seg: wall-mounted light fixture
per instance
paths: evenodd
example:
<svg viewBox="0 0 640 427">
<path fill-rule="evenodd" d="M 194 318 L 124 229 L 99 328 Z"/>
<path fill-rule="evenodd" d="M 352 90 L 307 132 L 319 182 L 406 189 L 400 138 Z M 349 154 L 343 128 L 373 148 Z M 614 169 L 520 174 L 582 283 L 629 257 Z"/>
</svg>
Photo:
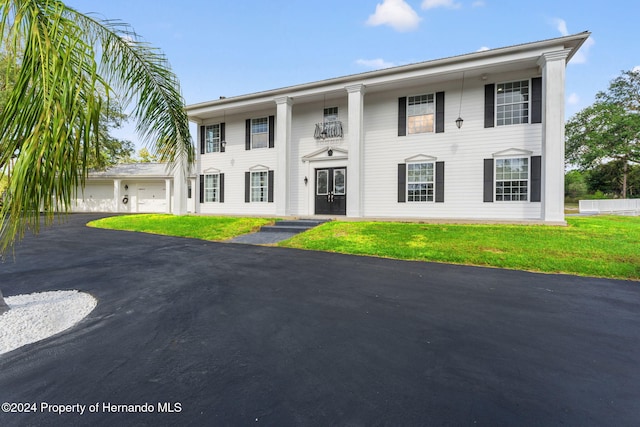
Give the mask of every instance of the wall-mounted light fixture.
<svg viewBox="0 0 640 427">
<path fill-rule="evenodd" d="M 459 109 L 459 113 L 458 117 L 455 121 L 457 128 L 460 129 L 462 125 L 464 120 L 461 117 L 461 110 L 462 102 L 464 87 L 464 79 L 465 75 L 463 70 L 462 77 L 461 91 L 460 98 Z"/>
<path fill-rule="evenodd" d="M 304 178 L 304 181 L 305 187 L 308 183 L 308 179 L 306 175 Z"/>
</svg>

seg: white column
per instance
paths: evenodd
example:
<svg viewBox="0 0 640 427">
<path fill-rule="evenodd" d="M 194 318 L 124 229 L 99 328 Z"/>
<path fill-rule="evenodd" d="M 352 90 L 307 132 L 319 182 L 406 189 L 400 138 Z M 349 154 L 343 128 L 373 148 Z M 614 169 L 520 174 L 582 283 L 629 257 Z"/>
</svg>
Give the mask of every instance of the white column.
<svg viewBox="0 0 640 427">
<path fill-rule="evenodd" d="M 363 140 L 364 136 L 363 117 L 365 86 L 360 84 L 345 87 L 348 93 L 348 150 L 347 183 L 347 217 L 363 217 L 363 193 L 364 189 L 363 168 Z"/>
<path fill-rule="evenodd" d="M 285 216 L 290 213 L 290 147 L 291 133 L 292 111 L 293 99 L 286 97 L 280 97 L 275 99 L 277 110 L 275 136 L 276 137 L 275 144 L 277 160 L 276 162 L 274 192 L 274 199 L 276 211 L 276 215 Z"/>
<path fill-rule="evenodd" d="M 120 207 L 121 194 L 120 190 L 121 184 L 121 180 L 119 179 L 114 179 L 114 212 L 118 212 L 120 211 L 119 207 Z"/>
<path fill-rule="evenodd" d="M 165 198 L 166 204 L 165 213 L 170 214 L 172 211 L 172 205 L 171 201 L 172 199 L 171 194 L 172 196 L 172 190 L 171 186 L 172 182 L 171 179 L 167 178 L 165 180 Z"/>
<path fill-rule="evenodd" d="M 180 154 L 176 159 L 173 171 L 173 185 L 174 189 L 173 194 L 173 215 L 186 215 L 187 183 L 187 174 L 188 166 L 185 158 Z M 170 193 L 170 186 L 166 191 Z"/>
<path fill-rule="evenodd" d="M 566 59 L 571 49 L 566 49 L 561 51 L 546 53 L 541 56 L 538 63 L 542 69 L 542 80 L 543 84 L 542 93 L 543 100 L 542 109 L 542 180 L 541 219 L 546 222 L 564 222 L 564 195 L 565 135 L 564 130 L 565 120 L 565 77 Z"/>
</svg>

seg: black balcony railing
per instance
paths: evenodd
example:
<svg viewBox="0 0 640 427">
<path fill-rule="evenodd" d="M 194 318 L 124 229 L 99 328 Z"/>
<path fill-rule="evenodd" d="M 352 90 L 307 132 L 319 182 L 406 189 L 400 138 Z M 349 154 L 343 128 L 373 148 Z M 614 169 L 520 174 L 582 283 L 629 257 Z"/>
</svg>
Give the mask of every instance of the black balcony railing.
<svg viewBox="0 0 640 427">
<path fill-rule="evenodd" d="M 318 140 L 332 139 L 343 138 L 343 127 L 341 121 L 331 121 L 329 122 L 317 123 L 315 126 L 314 138 Z"/>
</svg>

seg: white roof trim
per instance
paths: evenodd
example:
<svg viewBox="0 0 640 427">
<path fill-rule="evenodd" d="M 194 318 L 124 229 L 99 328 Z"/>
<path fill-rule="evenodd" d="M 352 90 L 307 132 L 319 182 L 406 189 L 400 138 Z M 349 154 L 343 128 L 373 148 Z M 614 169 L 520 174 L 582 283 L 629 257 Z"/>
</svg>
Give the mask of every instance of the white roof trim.
<svg viewBox="0 0 640 427">
<path fill-rule="evenodd" d="M 302 157 L 302 162 L 338 160 L 348 159 L 348 150 L 341 148 L 335 147 L 331 147 L 327 146 L 322 148 Z M 328 151 L 332 149 L 333 155 L 329 157 Z M 336 153 L 340 153 L 337 156 Z"/>
<path fill-rule="evenodd" d="M 408 163 L 422 161 L 436 161 L 437 157 L 432 156 L 423 154 L 419 154 L 405 159 L 405 163 Z"/>
<path fill-rule="evenodd" d="M 530 156 L 534 153 L 532 151 L 519 149 L 515 148 L 512 148 L 498 152 L 492 154 L 493 157 L 509 157 L 526 156 Z"/>
<path fill-rule="evenodd" d="M 259 164 L 258 164 L 249 168 L 249 171 L 267 171 L 271 169 L 267 166 Z"/>
</svg>

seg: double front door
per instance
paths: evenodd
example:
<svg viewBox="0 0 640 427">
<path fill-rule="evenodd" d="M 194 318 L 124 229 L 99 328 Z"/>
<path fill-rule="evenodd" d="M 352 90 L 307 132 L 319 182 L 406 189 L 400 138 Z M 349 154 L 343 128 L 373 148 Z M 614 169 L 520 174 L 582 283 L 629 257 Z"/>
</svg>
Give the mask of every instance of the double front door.
<svg viewBox="0 0 640 427">
<path fill-rule="evenodd" d="M 346 215 L 346 168 L 342 167 L 338 168 L 326 168 L 316 169 L 315 192 L 315 214 L 322 215 Z"/>
</svg>

